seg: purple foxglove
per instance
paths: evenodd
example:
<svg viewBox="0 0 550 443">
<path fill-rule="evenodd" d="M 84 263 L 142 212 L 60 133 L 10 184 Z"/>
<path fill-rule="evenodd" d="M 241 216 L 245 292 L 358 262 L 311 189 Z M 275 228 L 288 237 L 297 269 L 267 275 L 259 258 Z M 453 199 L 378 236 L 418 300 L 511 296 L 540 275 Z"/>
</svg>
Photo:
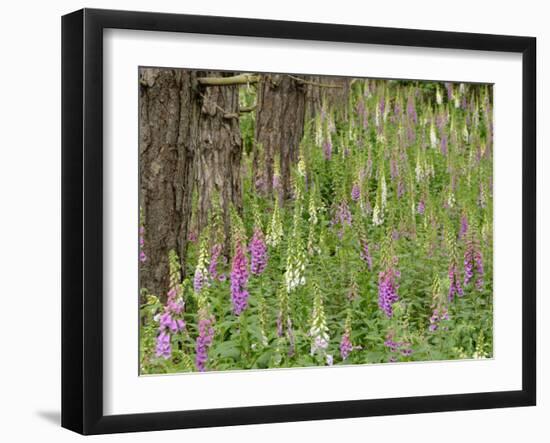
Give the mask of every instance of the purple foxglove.
<svg viewBox="0 0 550 443">
<path fill-rule="evenodd" d="M 233 258 L 231 274 L 230 281 L 231 279 L 231 298 L 234 314 L 238 316 L 247 308 L 248 304 L 249 293 L 247 289 L 248 283 L 248 264 L 246 256 L 239 241 L 236 247 L 235 254 Z"/>
<path fill-rule="evenodd" d="M 251 258 L 251 273 L 255 275 L 259 275 L 263 273 L 267 264 L 267 249 L 262 231 L 258 228 L 255 228 L 249 247 Z"/>
<path fill-rule="evenodd" d="M 203 309 L 199 314 L 198 335 L 195 346 L 196 355 L 195 362 L 196 367 L 199 372 L 204 372 L 206 369 L 206 364 L 208 360 L 208 350 L 212 343 L 214 335 L 214 327 L 213 329 L 214 318 Z"/>
<path fill-rule="evenodd" d="M 355 202 L 359 201 L 361 195 L 360 188 L 358 184 L 359 183 L 354 183 L 351 193 L 351 199 Z"/>
<path fill-rule="evenodd" d="M 353 346 L 351 342 L 349 334 L 346 331 L 342 337 L 339 347 L 342 360 L 346 360 L 349 356 L 353 349 Z"/>
<path fill-rule="evenodd" d="M 380 309 L 385 313 L 386 317 L 391 318 L 393 315 L 393 304 L 399 300 L 397 279 L 400 275 L 399 271 L 391 267 L 379 273 L 378 288 L 378 304 Z"/>
<path fill-rule="evenodd" d="M 218 270 L 219 258 L 222 251 L 222 245 L 218 243 L 211 248 L 210 264 L 209 262 L 208 272 L 210 276 L 214 279 L 218 278 Z"/>
</svg>

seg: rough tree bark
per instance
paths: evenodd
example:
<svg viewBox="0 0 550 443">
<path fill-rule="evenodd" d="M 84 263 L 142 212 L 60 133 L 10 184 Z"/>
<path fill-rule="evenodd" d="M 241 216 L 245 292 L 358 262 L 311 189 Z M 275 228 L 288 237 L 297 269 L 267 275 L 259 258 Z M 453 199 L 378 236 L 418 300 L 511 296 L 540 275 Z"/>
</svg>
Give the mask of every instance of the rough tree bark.
<svg viewBox="0 0 550 443">
<path fill-rule="evenodd" d="M 299 145 L 303 135 L 304 127 L 306 86 L 301 81 L 284 74 L 262 75 L 258 89 L 255 136 L 256 144 L 253 163 L 255 182 L 260 184 L 268 193 L 272 193 L 275 157 L 279 158 L 281 181 L 281 194 L 283 199 L 289 198 L 291 194 L 291 167 L 299 160 Z"/>
<path fill-rule="evenodd" d="M 139 72 L 140 90 L 139 102 L 140 116 L 139 147 L 140 171 L 140 204 L 144 220 L 144 249 L 147 259 L 140 267 L 140 287 L 147 289 L 164 300 L 168 289 L 169 272 L 168 265 L 168 253 L 172 248 L 178 253 L 184 273 L 187 247 L 187 238 L 191 217 L 194 171 L 194 155 L 198 138 L 199 102 L 195 92 L 196 74 L 192 71 L 143 68 Z"/>
<path fill-rule="evenodd" d="M 306 98 L 306 119 L 312 119 L 321 111 L 324 101 L 329 108 L 334 109 L 340 112 L 346 112 L 352 78 L 342 77 L 320 76 L 310 76 L 311 83 L 307 85 Z M 336 87 L 324 87 L 319 85 L 331 85 Z M 313 84 L 318 82 L 318 85 Z"/>
<path fill-rule="evenodd" d="M 199 233 L 208 223 L 214 197 L 219 198 L 224 224 L 225 247 L 224 252 L 226 256 L 229 254 L 231 233 L 230 210 L 232 204 L 238 212 L 242 212 L 242 187 L 241 172 L 242 144 L 239 123 L 239 85 L 209 86 L 202 85 L 200 89 L 202 105 L 200 111 L 199 129 L 200 139 L 198 146 L 196 162 L 197 192 L 198 196 L 197 215 L 197 222 Z M 208 78 L 226 77 L 233 74 L 229 73 L 209 72 L 205 74 Z"/>
</svg>

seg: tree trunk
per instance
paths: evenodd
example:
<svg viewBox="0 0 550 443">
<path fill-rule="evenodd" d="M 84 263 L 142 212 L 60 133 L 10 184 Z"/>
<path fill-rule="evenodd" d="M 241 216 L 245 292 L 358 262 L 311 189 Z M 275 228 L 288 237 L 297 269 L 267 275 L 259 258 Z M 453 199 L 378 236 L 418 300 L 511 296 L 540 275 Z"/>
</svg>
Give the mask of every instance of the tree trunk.
<svg viewBox="0 0 550 443">
<path fill-rule="evenodd" d="M 279 159 L 281 182 L 281 194 L 283 199 L 289 198 L 291 194 L 291 167 L 299 160 L 299 147 L 303 134 L 304 128 L 306 87 L 298 81 L 285 74 L 274 74 L 270 75 L 263 75 L 258 90 L 256 117 L 256 145 L 254 157 L 254 175 L 256 183 L 261 183 L 269 194 L 273 189 L 274 161 L 277 156 Z"/>
<path fill-rule="evenodd" d="M 352 78 L 343 77 L 321 76 L 312 76 L 307 78 L 313 83 L 318 83 L 319 85 L 312 84 L 307 84 L 306 101 L 306 115 L 308 119 L 313 119 L 321 110 L 324 103 L 328 109 L 334 109 L 338 112 L 346 112 Z M 338 87 L 325 87 L 320 85 L 333 85 Z"/>
<path fill-rule="evenodd" d="M 306 119 L 310 120 L 313 119 L 321 112 L 323 104 L 323 89 L 320 87 L 312 84 L 308 84 L 306 90 Z M 310 80 L 313 82 L 320 83 L 322 78 L 321 76 L 309 76 Z"/>
<path fill-rule="evenodd" d="M 164 300 L 169 283 L 168 253 L 172 248 L 178 253 L 184 273 L 187 248 L 187 237 L 190 223 L 194 173 L 194 155 L 197 143 L 199 103 L 193 90 L 197 75 L 192 71 L 143 68 L 140 71 L 140 94 L 139 98 L 140 120 L 139 142 L 140 168 L 140 204 L 144 220 L 144 251 L 147 259 L 140 266 L 140 286 Z"/>
<path fill-rule="evenodd" d="M 224 223 L 225 255 L 229 255 L 231 231 L 230 209 L 232 204 L 240 214 L 242 210 L 242 185 L 241 174 L 242 144 L 239 123 L 239 85 L 230 85 L 228 86 L 205 86 L 201 87 L 202 102 L 199 125 L 200 137 L 197 154 L 197 171 L 198 206 L 197 220 L 199 232 L 208 225 L 213 200 L 218 199 Z M 207 77 L 222 77 L 232 75 L 228 73 L 208 72 Z"/>
</svg>

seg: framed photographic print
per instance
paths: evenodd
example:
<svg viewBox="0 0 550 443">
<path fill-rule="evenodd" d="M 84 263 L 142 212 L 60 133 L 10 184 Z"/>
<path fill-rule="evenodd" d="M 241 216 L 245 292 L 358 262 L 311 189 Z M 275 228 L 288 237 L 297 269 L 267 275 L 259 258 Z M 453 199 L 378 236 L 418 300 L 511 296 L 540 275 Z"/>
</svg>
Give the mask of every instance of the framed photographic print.
<svg viewBox="0 0 550 443">
<path fill-rule="evenodd" d="M 62 169 L 63 175 L 62 426 L 84 434 L 92 434 L 535 405 L 536 397 L 536 317 L 535 38 L 200 16 L 84 9 L 62 17 Z"/>
</svg>

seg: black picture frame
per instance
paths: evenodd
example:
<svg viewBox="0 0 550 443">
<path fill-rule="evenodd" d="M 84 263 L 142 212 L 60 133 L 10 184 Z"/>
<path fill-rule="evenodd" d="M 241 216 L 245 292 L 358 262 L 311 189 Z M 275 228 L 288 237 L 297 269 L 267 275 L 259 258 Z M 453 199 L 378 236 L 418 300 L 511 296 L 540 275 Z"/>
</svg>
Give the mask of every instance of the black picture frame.
<svg viewBox="0 0 550 443">
<path fill-rule="evenodd" d="M 536 405 L 536 38 L 524 37 L 401 29 L 173 14 L 85 9 L 63 16 L 62 21 L 62 426 L 82 434 L 95 434 L 310 420 L 524 406 Z M 522 54 L 522 113 L 523 202 L 522 211 L 522 390 L 493 392 L 280 405 L 120 415 L 103 415 L 103 300 L 102 296 L 103 266 L 103 30 L 107 28 L 292 39 L 506 52 Z"/>
</svg>

